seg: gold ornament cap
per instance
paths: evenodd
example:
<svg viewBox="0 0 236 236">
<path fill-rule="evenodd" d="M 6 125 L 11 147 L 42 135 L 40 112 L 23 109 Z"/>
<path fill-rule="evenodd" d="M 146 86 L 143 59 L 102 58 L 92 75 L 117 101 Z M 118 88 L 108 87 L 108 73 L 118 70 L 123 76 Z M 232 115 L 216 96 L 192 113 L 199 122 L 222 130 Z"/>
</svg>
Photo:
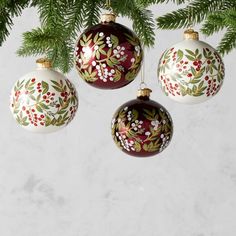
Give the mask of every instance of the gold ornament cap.
<svg viewBox="0 0 236 236">
<path fill-rule="evenodd" d="M 111 12 L 112 13 L 106 13 L 102 14 L 101 19 L 101 23 L 104 23 L 115 22 L 116 20 L 117 15 Z"/>
<path fill-rule="evenodd" d="M 143 89 L 139 89 L 137 95 L 138 99 L 140 97 L 150 97 L 150 93 L 151 95 L 152 90 L 148 88 L 141 88 Z"/>
<path fill-rule="evenodd" d="M 37 63 L 38 68 L 52 68 L 52 64 L 50 60 L 45 58 L 41 58 L 36 60 L 36 65 Z"/>
<path fill-rule="evenodd" d="M 186 40 L 190 39 L 195 40 L 199 40 L 199 33 L 198 32 L 193 30 L 194 29 L 188 29 L 184 31 L 184 39 L 188 39 Z"/>
</svg>

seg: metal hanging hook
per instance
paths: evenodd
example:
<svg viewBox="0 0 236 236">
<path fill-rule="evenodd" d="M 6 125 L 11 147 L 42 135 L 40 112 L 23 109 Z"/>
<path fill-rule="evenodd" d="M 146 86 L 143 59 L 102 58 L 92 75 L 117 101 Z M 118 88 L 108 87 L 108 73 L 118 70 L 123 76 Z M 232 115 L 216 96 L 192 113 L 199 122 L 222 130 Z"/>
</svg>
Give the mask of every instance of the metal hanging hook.
<svg viewBox="0 0 236 236">
<path fill-rule="evenodd" d="M 143 44 L 143 61 L 141 67 L 141 81 L 139 86 L 141 90 L 142 89 L 147 88 L 147 84 L 145 82 L 145 47 Z"/>
</svg>

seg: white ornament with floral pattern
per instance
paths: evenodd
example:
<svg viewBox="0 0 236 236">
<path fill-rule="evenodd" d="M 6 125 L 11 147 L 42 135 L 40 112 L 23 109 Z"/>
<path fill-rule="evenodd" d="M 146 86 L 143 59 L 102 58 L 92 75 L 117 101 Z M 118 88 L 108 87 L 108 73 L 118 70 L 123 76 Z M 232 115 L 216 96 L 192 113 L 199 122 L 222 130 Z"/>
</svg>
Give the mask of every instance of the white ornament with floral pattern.
<svg viewBox="0 0 236 236">
<path fill-rule="evenodd" d="M 176 44 L 164 52 L 160 60 L 158 70 L 158 76 L 159 82 L 164 93 L 172 99 L 178 102 L 189 104 L 194 104 L 204 102 L 213 96 L 218 93 L 223 83 L 224 75 L 224 65 L 220 56 L 215 49 L 208 44 L 198 39 L 198 33 L 190 29 L 185 31 L 185 39 L 179 43 Z"/>
<path fill-rule="evenodd" d="M 70 81 L 62 74 L 52 69 L 50 61 L 45 59 L 40 59 L 36 61 L 38 66 L 37 70 L 27 74 L 18 80 L 13 87 L 10 99 L 10 108 L 15 119 L 22 127 L 30 131 L 44 133 L 54 132 L 67 125 L 74 117 L 78 107 L 78 100 L 76 90 Z"/>
</svg>

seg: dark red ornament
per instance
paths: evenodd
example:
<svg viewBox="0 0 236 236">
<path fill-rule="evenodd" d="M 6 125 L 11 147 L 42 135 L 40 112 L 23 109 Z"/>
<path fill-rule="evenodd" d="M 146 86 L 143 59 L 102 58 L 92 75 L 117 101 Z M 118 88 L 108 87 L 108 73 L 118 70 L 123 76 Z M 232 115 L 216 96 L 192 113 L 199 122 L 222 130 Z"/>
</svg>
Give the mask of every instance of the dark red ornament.
<svg viewBox="0 0 236 236">
<path fill-rule="evenodd" d="M 131 30 L 124 26 L 115 22 L 115 15 L 111 13 L 102 15 L 101 23 L 94 26 L 86 30 L 79 38 L 76 49 L 76 67 L 80 75 L 86 82 L 95 87 L 103 89 L 117 89 L 125 86 L 134 80 L 140 69 L 142 60 L 143 54 L 140 42 L 137 36 Z"/>
<path fill-rule="evenodd" d="M 147 88 L 139 90 L 137 99 L 132 100 L 122 105 L 116 112 L 113 118 L 112 123 L 112 135 L 115 142 L 120 149 L 126 153 L 133 156 L 138 157 L 147 157 L 155 155 L 163 151 L 167 147 L 171 140 L 173 133 L 173 125 L 171 117 L 169 113 L 163 106 L 158 103 L 154 101 L 149 99 L 150 94 L 151 90 Z"/>
</svg>

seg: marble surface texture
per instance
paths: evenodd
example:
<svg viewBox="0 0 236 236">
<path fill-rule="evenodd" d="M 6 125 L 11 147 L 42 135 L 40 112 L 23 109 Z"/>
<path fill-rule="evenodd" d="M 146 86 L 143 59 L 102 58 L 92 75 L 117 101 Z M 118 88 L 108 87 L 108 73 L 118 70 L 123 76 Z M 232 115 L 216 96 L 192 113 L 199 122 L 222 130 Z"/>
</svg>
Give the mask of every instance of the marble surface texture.
<svg viewBox="0 0 236 236">
<path fill-rule="evenodd" d="M 23 16 L 14 20 L 15 24 L 7 41 L 0 49 L 0 107 L 1 111 L 0 134 L 0 236 L 149 236 L 236 236 L 236 171 L 235 114 L 235 90 L 236 82 L 235 51 L 225 57 L 226 75 L 225 82 L 221 92 L 213 99 L 205 103 L 193 106 L 177 104 L 163 95 L 157 84 L 156 71 L 158 60 L 163 50 L 182 39 L 182 30 L 170 31 L 158 31 L 155 48 L 147 51 L 146 60 L 146 81 L 153 90 L 152 99 L 164 105 L 172 115 L 175 126 L 175 133 L 171 144 L 160 156 L 143 160 L 126 156 L 114 145 L 110 132 L 110 122 L 113 114 L 117 107 L 136 96 L 140 76 L 128 86 L 116 91 L 102 91 L 89 86 L 80 79 L 74 69 L 68 76 L 78 88 L 80 105 L 76 118 L 68 127 L 56 133 L 47 135 L 30 133 L 17 126 L 9 111 L 9 93 L 14 82 L 20 77 L 35 68 L 35 58 L 19 58 L 15 54 L 21 43 L 21 33 L 38 25 L 37 11 L 33 9 L 24 10 Z M 176 8 L 170 4 L 153 8 L 157 16 Z M 202 37 L 202 39 L 209 42 L 212 46 L 216 46 L 222 34 L 208 38 Z M 131 27 L 131 22 L 125 18 L 118 21 Z"/>
</svg>

